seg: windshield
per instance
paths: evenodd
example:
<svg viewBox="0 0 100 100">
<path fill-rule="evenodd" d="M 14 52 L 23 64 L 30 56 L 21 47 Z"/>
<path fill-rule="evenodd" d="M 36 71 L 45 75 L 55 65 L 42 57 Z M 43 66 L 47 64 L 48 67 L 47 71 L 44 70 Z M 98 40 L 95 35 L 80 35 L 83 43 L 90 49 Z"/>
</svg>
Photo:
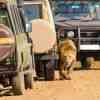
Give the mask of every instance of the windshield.
<svg viewBox="0 0 100 100">
<path fill-rule="evenodd" d="M 65 0 L 67 1 L 58 1 L 56 5 L 55 12 L 56 15 L 60 15 L 59 16 L 68 18 L 73 19 L 80 19 L 80 17 L 82 17 L 89 16 L 94 18 L 95 19 L 100 19 L 100 1 L 96 2 L 98 1 L 69 1 Z"/>
</svg>

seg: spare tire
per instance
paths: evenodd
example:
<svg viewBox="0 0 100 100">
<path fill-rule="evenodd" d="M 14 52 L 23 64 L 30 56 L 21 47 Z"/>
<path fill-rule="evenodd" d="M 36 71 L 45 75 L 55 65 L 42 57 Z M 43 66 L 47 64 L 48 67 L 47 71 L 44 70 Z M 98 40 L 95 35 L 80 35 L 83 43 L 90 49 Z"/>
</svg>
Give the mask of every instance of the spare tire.
<svg viewBox="0 0 100 100">
<path fill-rule="evenodd" d="M 38 53 L 44 53 L 49 51 L 47 50 L 51 50 L 49 49 L 53 48 L 53 46 L 56 42 L 56 33 L 50 25 L 48 21 L 43 20 L 39 19 L 35 19 L 37 20 L 33 20 L 32 23 L 32 31 L 31 36 L 33 44 L 33 52 Z"/>
<path fill-rule="evenodd" d="M 11 30 L 6 26 L 2 24 L 0 24 L 0 61 L 1 61 L 10 56 L 14 49 L 14 45 L 13 47 L 14 41 L 14 36 Z"/>
</svg>

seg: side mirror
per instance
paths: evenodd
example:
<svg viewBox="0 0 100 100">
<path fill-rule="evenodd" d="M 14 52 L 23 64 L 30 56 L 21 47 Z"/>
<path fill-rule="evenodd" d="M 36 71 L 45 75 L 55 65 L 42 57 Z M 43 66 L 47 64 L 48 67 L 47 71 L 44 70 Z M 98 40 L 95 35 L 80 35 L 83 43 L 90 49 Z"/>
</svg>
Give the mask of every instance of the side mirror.
<svg viewBox="0 0 100 100">
<path fill-rule="evenodd" d="M 53 46 L 56 42 L 56 33 L 52 27 L 50 25 L 48 21 L 40 19 L 35 19 L 37 20 L 33 20 L 32 23 L 32 29 L 31 36 L 33 43 L 33 47 L 34 45 L 33 50 L 35 53 L 44 53 L 51 49 L 52 47 L 53 49 Z"/>
<path fill-rule="evenodd" d="M 30 22 L 29 24 L 28 22 L 25 26 L 25 32 L 32 32 L 32 23 Z"/>
</svg>

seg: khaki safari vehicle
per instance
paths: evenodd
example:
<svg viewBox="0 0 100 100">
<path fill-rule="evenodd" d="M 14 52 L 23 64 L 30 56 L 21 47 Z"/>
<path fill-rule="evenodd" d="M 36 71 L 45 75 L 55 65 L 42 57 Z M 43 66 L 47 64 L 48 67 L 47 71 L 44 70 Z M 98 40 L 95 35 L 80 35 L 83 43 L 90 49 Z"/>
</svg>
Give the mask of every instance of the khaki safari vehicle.
<svg viewBox="0 0 100 100">
<path fill-rule="evenodd" d="M 32 40 L 33 46 L 33 53 L 35 53 L 36 68 L 35 66 L 36 72 L 38 77 L 42 77 L 41 76 L 45 78 L 46 79 L 51 79 L 49 80 L 53 79 L 54 75 L 54 67 L 51 62 L 54 62 L 55 57 L 56 58 L 54 54 L 55 54 L 55 48 L 53 48 L 56 43 L 56 36 L 55 27 L 53 19 L 52 13 L 49 2 L 48 0 L 27 0 L 21 1 L 19 0 L 18 5 L 20 8 L 20 10 L 23 17 L 24 15 L 24 21 L 26 26 L 25 28 L 27 32 L 31 32 L 30 36 Z M 49 69 L 51 70 L 48 70 L 48 66 L 49 64 Z"/>
<path fill-rule="evenodd" d="M 0 91 L 4 90 L 8 88 L 9 88 L 17 95 L 24 94 L 25 90 L 25 89 L 29 88 L 32 89 L 33 85 L 33 75 L 32 58 L 32 54 L 31 56 L 32 48 L 32 44 L 29 40 L 29 36 L 25 30 L 22 18 L 18 7 L 16 1 L 12 0 L 0 0 Z"/>
</svg>

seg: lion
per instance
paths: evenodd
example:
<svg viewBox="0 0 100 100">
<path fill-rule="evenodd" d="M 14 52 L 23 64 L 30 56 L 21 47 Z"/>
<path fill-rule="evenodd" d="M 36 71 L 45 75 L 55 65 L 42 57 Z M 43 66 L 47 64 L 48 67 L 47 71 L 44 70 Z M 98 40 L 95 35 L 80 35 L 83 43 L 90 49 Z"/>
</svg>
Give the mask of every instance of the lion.
<svg viewBox="0 0 100 100">
<path fill-rule="evenodd" d="M 77 50 L 75 45 L 73 41 L 69 39 L 65 39 L 64 41 L 60 42 L 58 47 L 59 51 L 59 71 L 60 79 L 71 79 L 70 74 L 73 69 L 73 65 L 76 61 L 76 56 Z"/>
</svg>

